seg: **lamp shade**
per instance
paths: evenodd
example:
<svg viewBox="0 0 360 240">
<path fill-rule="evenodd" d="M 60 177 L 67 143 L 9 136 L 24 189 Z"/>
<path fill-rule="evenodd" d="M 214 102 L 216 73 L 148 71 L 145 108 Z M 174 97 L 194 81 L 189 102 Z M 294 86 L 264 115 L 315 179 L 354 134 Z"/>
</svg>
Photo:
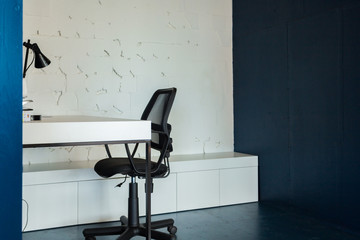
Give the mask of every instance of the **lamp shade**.
<svg viewBox="0 0 360 240">
<path fill-rule="evenodd" d="M 41 51 L 36 43 L 35 42 L 32 46 L 32 49 L 34 53 L 35 57 L 35 68 L 42 68 L 48 66 L 51 62 Z"/>
</svg>

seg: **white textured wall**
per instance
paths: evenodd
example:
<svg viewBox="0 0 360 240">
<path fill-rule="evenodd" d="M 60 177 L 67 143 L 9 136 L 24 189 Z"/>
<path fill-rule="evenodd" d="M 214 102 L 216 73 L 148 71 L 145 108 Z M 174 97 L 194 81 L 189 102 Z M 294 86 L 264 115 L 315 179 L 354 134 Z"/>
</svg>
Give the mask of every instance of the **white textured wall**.
<svg viewBox="0 0 360 240">
<path fill-rule="evenodd" d="M 169 121 L 173 126 L 174 154 L 233 151 L 232 52 L 232 0 L 67 0 L 24 0 L 24 42 L 28 39 L 38 44 L 44 54 L 52 61 L 51 65 L 43 69 L 30 68 L 26 77 L 29 98 L 36 101 L 29 106 L 35 109 L 35 113 L 46 115 L 91 115 L 138 119 L 152 94 L 157 88 L 177 87 L 178 92 Z M 24 162 L 69 161 L 102 158 L 105 153 L 102 147 L 77 147 L 73 148 L 24 149 Z"/>
</svg>

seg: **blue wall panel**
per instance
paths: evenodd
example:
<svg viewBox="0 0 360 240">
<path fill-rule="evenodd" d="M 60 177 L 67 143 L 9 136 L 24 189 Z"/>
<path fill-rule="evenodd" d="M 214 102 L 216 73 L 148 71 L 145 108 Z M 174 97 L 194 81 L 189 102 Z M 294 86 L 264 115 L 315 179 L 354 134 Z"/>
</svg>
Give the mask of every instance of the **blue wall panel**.
<svg viewBox="0 0 360 240">
<path fill-rule="evenodd" d="M 286 203 L 360 233 L 360 194 L 358 190 L 360 185 L 360 67 L 360 0 L 295 0 L 291 1 L 245 0 L 233 1 L 234 57 L 234 139 L 235 150 L 259 155 L 260 188 L 260 200 Z"/>
<path fill-rule="evenodd" d="M 343 158 L 340 164 L 341 188 L 341 210 L 343 211 L 342 220 L 345 224 L 359 228 L 360 218 L 360 194 L 359 190 L 360 186 L 360 107 L 360 70 L 359 66 L 360 62 L 360 7 L 344 9 L 344 55 L 343 59 L 344 73 L 344 101 L 344 143 Z"/>
<path fill-rule="evenodd" d="M 335 207 L 332 211 L 328 209 L 338 205 L 338 187 L 339 177 L 338 173 L 341 156 L 342 124 L 342 87 L 340 71 L 340 11 L 331 12 L 289 23 L 289 55 L 290 119 L 290 155 L 292 182 L 292 203 L 303 208 L 312 208 L 314 212 L 331 218 L 337 215 Z"/>
<path fill-rule="evenodd" d="M 297 19 L 303 15 L 303 4 L 302 0 L 266 0 L 268 1 L 260 0 L 245 1 L 233 1 L 233 25 L 235 29 L 234 34 L 242 34 L 242 35 L 259 31 L 260 30 L 281 24 L 291 19 Z"/>
<path fill-rule="evenodd" d="M 0 150 L 0 182 L 1 186 L 0 207 L 0 219 L 1 239 L 9 239 L 22 240 L 21 229 L 22 213 L 21 209 L 22 189 L 22 94 L 22 0 L 7 0 L 1 2 L 0 9 L 0 107 L 1 111 L 0 118 L 0 141 L 1 145 Z"/>
<path fill-rule="evenodd" d="M 289 171 L 286 171 L 276 166 L 281 165 L 285 168 L 289 166 L 287 148 L 288 150 L 288 116 L 287 71 L 286 26 L 281 26 L 255 33 L 239 38 L 234 48 L 234 61 L 240 64 L 234 70 L 235 79 L 234 82 L 234 114 L 235 134 L 237 138 L 235 142 L 235 150 L 260 155 L 260 163 L 261 167 L 260 176 L 260 195 L 265 199 L 271 198 L 284 199 L 289 189 Z M 262 161 L 262 156 L 270 157 L 272 161 Z"/>
<path fill-rule="evenodd" d="M 356 3 L 360 1 L 358 0 L 304 0 L 303 7 L 304 5 L 304 14 L 307 15 L 313 15 L 318 14 L 326 11 L 329 10 L 341 7 L 344 5 L 349 4 Z"/>
</svg>

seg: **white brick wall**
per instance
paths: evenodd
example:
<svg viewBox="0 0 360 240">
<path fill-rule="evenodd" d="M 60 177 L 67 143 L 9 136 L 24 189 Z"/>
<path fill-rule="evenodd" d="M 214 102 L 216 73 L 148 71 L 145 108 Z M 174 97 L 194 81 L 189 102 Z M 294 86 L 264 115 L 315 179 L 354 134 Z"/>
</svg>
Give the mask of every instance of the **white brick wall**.
<svg viewBox="0 0 360 240">
<path fill-rule="evenodd" d="M 27 73 L 28 97 L 35 102 L 28 106 L 34 108 L 34 113 L 45 115 L 77 114 L 129 118 L 139 118 L 149 98 L 156 89 L 175 86 L 179 89 L 170 118 L 173 128 L 174 154 L 190 154 L 206 152 L 220 152 L 233 151 L 232 24 L 232 11 L 231 0 L 51 0 L 25 0 L 23 4 L 24 8 L 23 28 L 24 42 L 28 39 L 38 44 L 44 54 L 53 62 L 45 69 L 36 69 L 32 66 Z M 51 161 L 71 161 L 101 158 L 106 154 L 102 147 L 77 147 L 73 148 L 24 149 L 24 164 Z"/>
</svg>

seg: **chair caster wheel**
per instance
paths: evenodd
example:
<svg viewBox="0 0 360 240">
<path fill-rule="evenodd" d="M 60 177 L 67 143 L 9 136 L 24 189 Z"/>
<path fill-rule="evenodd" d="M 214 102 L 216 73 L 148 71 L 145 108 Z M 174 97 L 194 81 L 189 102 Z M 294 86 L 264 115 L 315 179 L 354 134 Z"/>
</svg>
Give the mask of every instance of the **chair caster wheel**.
<svg viewBox="0 0 360 240">
<path fill-rule="evenodd" d="M 169 233 L 173 235 L 176 234 L 177 230 L 177 227 L 175 226 L 168 226 L 167 230 L 168 230 Z"/>
<path fill-rule="evenodd" d="M 121 216 L 120 219 L 121 226 L 124 226 L 128 224 L 128 218 L 124 216 Z"/>
<path fill-rule="evenodd" d="M 93 236 L 88 236 L 84 238 L 86 239 L 84 240 L 95 240 L 97 239 Z"/>
</svg>

